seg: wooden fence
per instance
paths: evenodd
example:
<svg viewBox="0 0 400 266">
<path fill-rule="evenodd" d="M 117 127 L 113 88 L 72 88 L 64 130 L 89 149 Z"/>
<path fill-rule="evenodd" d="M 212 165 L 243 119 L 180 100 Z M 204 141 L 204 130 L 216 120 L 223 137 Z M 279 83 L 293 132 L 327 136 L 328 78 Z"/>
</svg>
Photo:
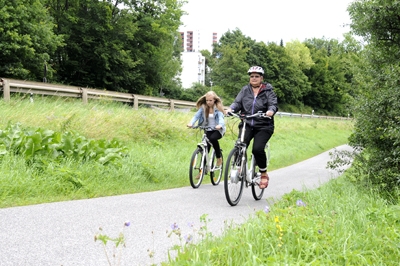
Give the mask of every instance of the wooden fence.
<svg viewBox="0 0 400 266">
<path fill-rule="evenodd" d="M 170 110 L 175 110 L 181 108 L 193 108 L 197 107 L 195 102 L 186 101 L 157 97 L 148 96 L 126 93 L 78 87 L 39 82 L 25 81 L 12 79 L 0 78 L 0 92 L 3 92 L 3 97 L 5 101 L 10 101 L 11 97 L 11 93 L 23 93 L 32 95 L 43 95 L 67 97 L 81 98 L 84 104 L 87 104 L 89 99 L 105 99 L 127 103 L 132 103 L 134 109 L 139 109 L 139 104 L 143 104 L 160 107 L 166 107 Z M 349 117 L 344 117 L 322 116 L 311 114 L 299 114 L 282 112 L 278 112 L 276 116 L 284 116 L 304 118 L 338 119 L 343 120 L 352 119 Z"/>
</svg>

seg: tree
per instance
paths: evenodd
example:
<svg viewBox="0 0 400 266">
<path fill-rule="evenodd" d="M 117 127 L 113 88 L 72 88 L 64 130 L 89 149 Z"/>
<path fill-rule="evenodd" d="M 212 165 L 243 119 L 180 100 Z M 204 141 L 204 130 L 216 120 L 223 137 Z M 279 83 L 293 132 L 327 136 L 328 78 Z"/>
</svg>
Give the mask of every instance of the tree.
<svg viewBox="0 0 400 266">
<path fill-rule="evenodd" d="M 307 39 L 304 43 L 310 50 L 312 58 L 315 63 L 309 70 L 303 70 L 311 83 L 311 90 L 304 97 L 304 103 L 312 107 L 321 113 L 325 112 L 337 115 L 347 116 L 349 113 L 349 105 L 352 98 L 352 89 L 351 84 L 353 81 L 353 66 L 357 61 L 358 51 L 352 51 L 350 44 L 351 40 L 348 36 L 346 43 L 340 43 L 334 39 Z M 346 48 L 345 44 L 349 45 Z"/>
<path fill-rule="evenodd" d="M 63 42 L 62 36 L 57 36 L 53 31 L 55 25 L 52 18 L 42 4 L 41 0 L 0 0 L 0 56 L 1 60 L 0 69 L 0 76 L 18 79 L 41 80 L 44 78 L 44 68 L 47 67 L 47 74 L 50 78 L 54 72 L 51 64 L 47 64 L 51 59 L 50 55 L 59 47 L 63 46 Z"/>
<path fill-rule="evenodd" d="M 267 67 L 267 75 L 268 81 L 273 85 L 279 100 L 279 104 L 288 104 L 300 106 L 302 103 L 303 95 L 309 91 L 310 87 L 307 77 L 295 63 L 288 54 L 285 48 L 274 43 L 268 44 L 269 56 Z"/>
<path fill-rule="evenodd" d="M 398 18 L 400 11 L 400 3 L 396 1 L 373 0 L 375 1 L 355 1 L 348 8 L 352 21 L 351 25 L 353 32 L 364 38 L 367 44 L 363 53 L 365 60 L 361 70 L 356 76 L 362 93 L 358 96 L 354 110 L 356 118 L 355 128 L 350 140 L 351 145 L 358 148 L 362 151 L 357 157 L 353 167 L 357 173 L 353 178 L 360 181 L 367 180 L 362 184 L 371 184 L 390 199 L 395 201 L 399 199 L 400 195 L 399 185 L 400 181 L 400 118 L 400 85 L 398 81 L 400 73 L 400 68 L 397 57 L 400 53 L 400 22 Z"/>
<path fill-rule="evenodd" d="M 310 54 L 310 51 L 307 46 L 299 41 L 291 41 L 293 42 L 288 42 L 285 47 L 287 53 L 292 60 L 294 64 L 298 66 L 301 70 L 306 70 L 311 68 L 314 64 Z"/>
<path fill-rule="evenodd" d="M 211 76 L 213 81 L 216 86 L 224 87 L 224 95 L 221 95 L 226 99 L 225 101 L 235 98 L 237 94 L 244 85 L 248 83 L 248 79 L 247 70 L 249 69 L 249 65 L 245 61 L 248 49 L 243 47 L 241 43 L 233 45 L 225 45 L 220 47 L 219 51 L 218 56 L 212 69 Z"/>
<path fill-rule="evenodd" d="M 58 80 L 75 86 L 102 88 L 110 90 L 129 92 L 141 94 L 158 95 L 161 90 L 175 87 L 180 82 L 175 79 L 180 70 L 180 58 L 178 38 L 178 29 L 183 12 L 181 8 L 182 4 L 179 0 L 162 0 L 152 1 L 148 0 L 102 1 L 80 0 L 46 0 L 52 15 L 56 18 L 59 34 L 65 35 L 67 45 L 56 52 L 56 67 L 58 71 Z"/>
</svg>

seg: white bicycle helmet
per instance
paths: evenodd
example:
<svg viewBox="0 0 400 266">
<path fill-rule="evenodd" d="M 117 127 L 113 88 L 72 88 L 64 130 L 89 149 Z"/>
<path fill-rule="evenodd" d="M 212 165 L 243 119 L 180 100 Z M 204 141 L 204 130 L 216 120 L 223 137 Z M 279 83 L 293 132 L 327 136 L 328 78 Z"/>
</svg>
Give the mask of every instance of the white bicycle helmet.
<svg viewBox="0 0 400 266">
<path fill-rule="evenodd" d="M 258 73 L 263 76 L 264 75 L 264 71 L 262 67 L 258 66 L 252 66 L 248 71 L 249 76 L 250 74 L 255 72 Z"/>
</svg>

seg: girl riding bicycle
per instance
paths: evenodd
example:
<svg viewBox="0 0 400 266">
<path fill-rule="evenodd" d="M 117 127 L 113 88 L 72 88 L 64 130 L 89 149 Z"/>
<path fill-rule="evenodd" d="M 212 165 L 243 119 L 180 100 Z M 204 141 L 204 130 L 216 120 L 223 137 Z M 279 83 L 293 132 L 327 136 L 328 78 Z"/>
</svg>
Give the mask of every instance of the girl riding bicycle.
<svg viewBox="0 0 400 266">
<path fill-rule="evenodd" d="M 218 140 L 222 138 L 225 133 L 226 129 L 224 119 L 224 110 L 223 105 L 221 100 L 214 91 L 209 91 L 204 95 L 199 98 L 196 103 L 197 111 L 191 120 L 187 127 L 191 128 L 198 120 L 198 125 L 205 126 L 210 128 L 206 133 L 208 138 L 212 144 L 214 149 L 216 153 L 217 161 L 217 166 L 222 166 L 222 155 L 220 147 Z"/>
</svg>

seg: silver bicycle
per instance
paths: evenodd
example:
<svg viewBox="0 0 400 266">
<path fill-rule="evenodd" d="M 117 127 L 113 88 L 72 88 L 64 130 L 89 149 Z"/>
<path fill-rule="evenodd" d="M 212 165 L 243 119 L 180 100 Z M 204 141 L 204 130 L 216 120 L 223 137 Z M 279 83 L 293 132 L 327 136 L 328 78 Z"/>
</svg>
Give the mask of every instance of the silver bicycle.
<svg viewBox="0 0 400 266">
<path fill-rule="evenodd" d="M 228 115 L 242 120 L 243 121 L 243 125 L 240 137 L 236 142 L 233 148 L 229 154 L 226 162 L 226 166 L 224 178 L 224 188 L 226 199 L 231 206 L 234 206 L 238 204 L 241 198 L 245 184 L 246 187 L 251 186 L 253 196 L 255 200 L 259 200 L 263 197 L 264 189 L 258 188 L 261 180 L 261 175 L 255 161 L 253 154 L 251 155 L 250 164 L 248 164 L 247 156 L 246 154 L 247 146 L 244 140 L 247 119 L 256 117 L 269 118 L 264 112 L 259 112 L 252 115 L 241 115 L 234 113 L 228 113 Z M 269 144 L 266 144 L 267 166 L 270 158 Z"/>
<path fill-rule="evenodd" d="M 191 158 L 189 172 L 189 177 L 190 183 L 193 188 L 198 188 L 202 182 L 205 175 L 210 174 L 211 182 L 214 185 L 218 185 L 221 179 L 223 171 L 223 156 L 221 153 L 222 164 L 219 166 L 217 166 L 217 160 L 215 151 L 206 134 L 206 131 L 212 128 L 201 126 L 191 127 L 194 129 L 198 128 L 204 131 L 201 142 L 198 143 L 196 148 Z M 210 151 L 208 150 L 207 143 L 211 146 Z"/>
</svg>

